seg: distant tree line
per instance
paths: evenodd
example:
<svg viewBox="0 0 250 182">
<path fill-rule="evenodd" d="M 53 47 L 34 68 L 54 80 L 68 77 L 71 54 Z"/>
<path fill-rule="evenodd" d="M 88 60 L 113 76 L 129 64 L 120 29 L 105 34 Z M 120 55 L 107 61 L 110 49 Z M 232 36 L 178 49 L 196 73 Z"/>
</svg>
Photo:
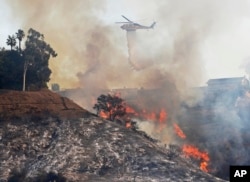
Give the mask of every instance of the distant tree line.
<svg viewBox="0 0 250 182">
<path fill-rule="evenodd" d="M 55 57 L 58 55 L 49 44 L 44 41 L 44 35 L 35 30 L 30 28 L 27 33 L 26 39 L 24 44 L 24 48 L 21 47 L 23 39 L 25 38 L 25 34 L 23 30 L 19 29 L 15 35 L 9 35 L 6 44 L 10 46 L 10 50 L 3 48 L 0 51 L 0 89 L 26 90 L 38 90 L 42 88 L 47 88 L 47 83 L 50 79 L 51 71 L 49 68 L 49 61 L 50 57 Z"/>
</svg>

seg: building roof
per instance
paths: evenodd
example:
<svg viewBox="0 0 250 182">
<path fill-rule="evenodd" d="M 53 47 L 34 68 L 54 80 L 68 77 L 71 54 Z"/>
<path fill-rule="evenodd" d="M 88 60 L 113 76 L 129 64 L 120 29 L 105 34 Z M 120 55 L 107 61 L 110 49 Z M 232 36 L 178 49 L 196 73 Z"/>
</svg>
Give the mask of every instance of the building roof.
<svg viewBox="0 0 250 182">
<path fill-rule="evenodd" d="M 241 82 L 244 77 L 234 77 L 230 78 L 225 78 L 213 79 L 209 79 L 207 82 L 208 85 L 217 84 L 230 84 L 237 83 L 241 83 Z"/>
</svg>

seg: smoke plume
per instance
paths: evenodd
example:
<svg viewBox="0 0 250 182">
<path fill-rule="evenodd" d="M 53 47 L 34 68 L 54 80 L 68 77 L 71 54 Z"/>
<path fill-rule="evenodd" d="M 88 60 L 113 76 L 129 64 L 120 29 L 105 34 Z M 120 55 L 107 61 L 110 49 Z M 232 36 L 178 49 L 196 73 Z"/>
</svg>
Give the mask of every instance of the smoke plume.
<svg viewBox="0 0 250 182">
<path fill-rule="evenodd" d="M 21 21 L 25 30 L 31 27 L 43 33 L 45 38 L 58 53 L 58 59 L 50 61 L 50 66 L 53 72 L 51 82 L 58 82 L 63 88 L 78 87 L 87 88 L 98 85 L 101 87 L 111 88 L 124 86 L 131 87 L 147 86 L 148 81 L 144 78 L 150 77 L 152 72 L 164 72 L 172 77 L 179 92 L 186 93 L 186 88 L 197 85 L 204 81 L 205 73 L 202 52 L 202 46 L 207 37 L 218 32 L 226 31 L 225 27 L 230 28 L 230 23 L 236 22 L 239 17 L 247 13 L 247 1 L 236 2 L 232 0 L 216 2 L 207 0 L 201 2 L 197 0 L 192 0 L 185 2 L 180 0 L 174 1 L 170 1 L 161 0 L 156 2 L 149 0 L 146 2 L 140 0 L 136 1 L 127 1 L 126 4 L 133 11 L 135 7 L 138 16 L 154 18 L 157 22 L 156 26 L 154 30 L 140 30 L 136 32 L 127 32 L 127 37 L 129 49 L 129 55 L 127 55 L 125 50 L 126 42 L 124 42 L 125 32 L 117 27 L 117 25 L 108 25 L 101 17 L 107 13 L 107 8 L 113 1 L 107 1 L 95 2 L 88 0 L 84 1 L 64 2 L 57 0 L 51 2 L 46 0 L 41 2 L 28 0 L 22 2 L 11 0 L 7 2 L 13 10 L 13 16 L 16 20 Z M 133 71 L 127 63 L 128 58 L 134 69 L 143 70 L 138 73 Z"/>
<path fill-rule="evenodd" d="M 23 2 L 9 1 L 9 3 L 13 9 L 13 14 L 19 21 L 23 22 L 23 26 L 26 30 L 31 27 L 43 33 L 45 38 L 58 53 L 58 59 L 50 61 L 50 66 L 53 72 L 51 82 L 58 82 L 63 88 L 76 87 L 80 87 L 84 88 L 98 85 L 102 88 L 108 88 L 125 86 L 130 87 L 134 87 L 147 86 L 147 82 L 144 78 L 149 76 L 152 72 L 166 72 L 172 76 L 177 86 L 178 90 L 198 84 L 201 80 L 203 74 L 202 59 L 200 51 L 200 47 L 207 34 L 211 21 L 209 18 L 202 16 L 203 14 L 201 10 L 195 13 L 196 7 L 188 6 L 186 10 L 182 11 L 182 6 L 179 1 L 175 3 L 162 1 L 156 2 L 157 10 L 154 15 L 157 19 L 158 23 L 154 30 L 144 30 L 132 33 L 132 32 L 127 33 L 128 45 L 130 48 L 129 60 L 135 69 L 145 70 L 138 73 L 131 70 L 125 50 L 126 42 L 124 42 L 125 32 L 112 25 L 107 25 L 100 17 L 104 15 L 109 1 L 95 2 L 88 0 L 87 1 L 63 2 L 57 0 L 52 2 L 46 1 L 39 2 L 27 0 Z M 139 11 L 143 13 L 147 11 L 147 5 L 146 8 Z M 206 3 L 199 8 L 205 9 Z M 133 51 L 137 52 L 132 55 Z"/>
</svg>

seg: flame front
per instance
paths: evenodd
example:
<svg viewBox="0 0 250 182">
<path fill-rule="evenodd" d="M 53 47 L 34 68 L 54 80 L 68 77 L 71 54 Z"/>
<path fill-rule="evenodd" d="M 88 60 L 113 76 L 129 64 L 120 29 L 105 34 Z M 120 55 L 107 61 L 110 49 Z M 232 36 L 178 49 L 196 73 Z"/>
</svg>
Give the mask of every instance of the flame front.
<svg viewBox="0 0 250 182">
<path fill-rule="evenodd" d="M 189 156 L 200 160 L 200 169 L 204 171 L 204 172 L 208 172 L 208 168 L 209 156 L 207 152 L 201 152 L 197 147 L 190 145 L 184 144 L 182 148 L 183 153 L 187 156 Z M 180 138 L 185 139 L 186 137 L 186 136 L 179 126 L 175 123 L 173 125 L 176 133 Z"/>
<path fill-rule="evenodd" d="M 175 123 L 173 125 L 176 133 L 180 138 L 185 139 L 186 137 L 186 136 L 179 126 Z"/>
<path fill-rule="evenodd" d="M 206 172 L 208 172 L 208 168 L 207 170 L 209 159 L 210 161 L 209 156 L 207 152 L 201 152 L 198 148 L 191 145 L 183 145 L 182 151 L 183 151 L 185 155 L 195 157 L 193 158 L 199 159 L 201 160 L 200 167 L 200 169 Z"/>
<path fill-rule="evenodd" d="M 137 110 L 132 107 L 128 105 L 126 105 L 126 114 L 128 114 L 132 116 L 133 117 L 147 120 L 151 121 L 155 121 L 161 123 L 163 123 L 167 121 L 167 112 L 162 108 L 159 112 L 149 111 L 145 110 L 147 109 Z"/>
<path fill-rule="evenodd" d="M 131 122 L 131 118 L 137 118 L 150 121 L 154 121 L 158 123 L 158 127 L 157 132 L 161 133 L 165 127 L 166 129 L 166 123 L 168 119 L 168 115 L 166 111 L 163 108 L 157 112 L 155 110 L 148 111 L 145 109 L 134 109 L 134 107 L 132 107 L 124 103 L 123 104 L 124 108 L 125 106 L 125 110 L 126 116 L 122 118 L 125 119 L 126 117 L 126 121 L 124 124 L 126 128 L 130 128 L 133 127 Z M 194 158 L 200 160 L 200 169 L 204 171 L 204 172 L 208 172 L 208 168 L 209 156 L 207 152 L 201 152 L 197 147 L 190 145 L 184 144 L 182 148 L 183 153 L 187 156 L 193 157 Z M 185 134 L 177 123 L 173 123 L 173 126 L 174 130 L 178 137 L 182 138 L 180 139 L 185 139 L 186 135 Z M 106 119 L 110 118 L 110 117 L 116 110 L 116 108 L 111 108 L 109 112 L 100 111 L 99 115 L 103 118 Z M 107 103 L 107 106 L 109 107 L 113 106 L 109 103 Z"/>
<path fill-rule="evenodd" d="M 161 123 L 167 120 L 167 114 L 165 110 L 163 109 L 161 109 L 160 114 L 159 120 Z"/>
</svg>

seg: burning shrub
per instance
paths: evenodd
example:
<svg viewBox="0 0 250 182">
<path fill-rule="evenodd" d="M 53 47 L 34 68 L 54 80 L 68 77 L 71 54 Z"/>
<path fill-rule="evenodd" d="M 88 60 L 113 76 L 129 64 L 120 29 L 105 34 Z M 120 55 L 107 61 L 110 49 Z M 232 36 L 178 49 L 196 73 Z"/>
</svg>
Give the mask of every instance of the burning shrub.
<svg viewBox="0 0 250 182">
<path fill-rule="evenodd" d="M 107 94 L 109 95 L 105 95 L 101 94 L 97 99 L 97 103 L 94 105 L 93 110 L 94 108 L 97 112 L 97 115 L 102 117 L 103 118 L 108 119 L 112 121 L 114 121 L 117 117 L 121 117 L 125 115 L 126 113 L 126 109 L 124 100 L 119 97 L 115 95 L 111 96 L 113 95 Z"/>
<path fill-rule="evenodd" d="M 127 106 L 124 100 L 116 95 L 112 95 L 108 94 L 109 95 L 105 95 L 101 94 L 97 99 L 97 103 L 96 103 L 93 108 L 97 111 L 97 115 L 103 118 L 108 119 L 112 121 L 115 121 L 120 124 L 126 127 L 126 128 L 130 128 L 134 130 L 137 130 L 138 128 L 137 123 L 130 118 L 129 115 L 133 115 L 134 113 L 133 111 L 132 113 L 130 107 Z"/>
</svg>

